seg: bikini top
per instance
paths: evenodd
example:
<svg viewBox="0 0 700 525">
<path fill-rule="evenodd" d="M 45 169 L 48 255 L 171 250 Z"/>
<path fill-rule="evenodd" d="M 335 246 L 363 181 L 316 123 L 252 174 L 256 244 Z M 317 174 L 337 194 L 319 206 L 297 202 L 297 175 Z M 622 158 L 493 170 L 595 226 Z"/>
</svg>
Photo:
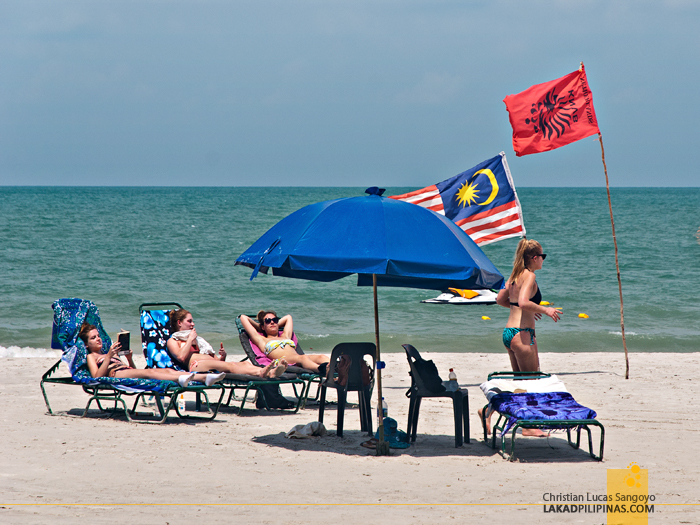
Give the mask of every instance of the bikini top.
<svg viewBox="0 0 700 525">
<path fill-rule="evenodd" d="M 130 368 L 129 366 L 125 365 L 123 361 L 116 357 L 112 357 L 108 366 L 108 371 L 112 371 L 112 370 L 116 371 Z M 96 358 L 96 363 L 99 368 L 104 361 L 107 355 L 102 355 Z"/>
<path fill-rule="evenodd" d="M 288 346 L 292 348 L 296 348 L 296 345 L 293 340 L 289 339 L 284 339 L 282 340 L 276 340 L 270 341 L 266 343 L 265 348 L 266 352 L 269 353 L 274 350 L 281 347 Z"/>
<path fill-rule="evenodd" d="M 530 301 L 536 304 L 539 304 L 542 300 L 542 296 L 539 287 L 539 285 L 534 295 L 530 298 Z M 510 302 L 510 305 L 513 306 L 519 307 L 519 306 L 518 302 Z"/>
</svg>

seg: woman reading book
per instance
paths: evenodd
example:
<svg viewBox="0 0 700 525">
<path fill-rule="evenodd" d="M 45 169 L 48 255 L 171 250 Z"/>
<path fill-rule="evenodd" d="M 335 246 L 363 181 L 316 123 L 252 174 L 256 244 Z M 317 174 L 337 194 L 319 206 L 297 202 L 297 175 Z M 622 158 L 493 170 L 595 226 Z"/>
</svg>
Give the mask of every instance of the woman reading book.
<svg viewBox="0 0 700 525">
<path fill-rule="evenodd" d="M 96 327 L 84 322 L 78 335 L 84 343 L 88 351 L 87 358 L 88 369 L 93 377 L 109 377 L 147 379 L 166 380 L 178 382 L 183 388 L 193 380 L 202 382 L 209 386 L 223 379 L 226 374 L 185 373 L 167 368 L 157 369 L 137 369 L 133 361 L 131 350 L 125 354 L 128 365 L 118 355 L 122 345 L 118 342 L 113 343 L 106 354 L 102 353 L 103 342 Z"/>
<path fill-rule="evenodd" d="M 167 348 L 171 356 L 177 360 L 183 368 L 192 372 L 204 372 L 212 370 L 237 374 L 256 376 L 266 378 L 276 378 L 283 374 L 287 367 L 287 361 L 283 358 L 275 360 L 265 367 L 258 367 L 249 362 L 227 362 L 223 342 L 217 355 L 206 340 L 198 336 L 193 318 L 190 312 L 183 309 L 171 311 L 170 316 L 171 335 L 167 342 Z"/>
</svg>

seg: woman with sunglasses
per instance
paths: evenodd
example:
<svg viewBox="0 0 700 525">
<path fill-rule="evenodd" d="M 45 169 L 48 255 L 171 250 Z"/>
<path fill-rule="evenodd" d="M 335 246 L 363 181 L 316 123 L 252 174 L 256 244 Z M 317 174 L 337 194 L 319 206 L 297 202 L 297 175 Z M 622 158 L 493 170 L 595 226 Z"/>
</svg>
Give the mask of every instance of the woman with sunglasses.
<svg viewBox="0 0 700 525">
<path fill-rule="evenodd" d="M 240 316 L 241 322 L 252 342 L 260 348 L 270 359 L 285 359 L 288 363 L 298 365 L 302 367 L 324 375 L 327 364 L 330 360 L 328 356 L 319 354 L 315 355 L 299 354 L 296 349 L 296 345 L 292 339 L 293 329 L 293 323 L 291 315 L 286 315 L 280 319 L 273 310 L 260 310 L 255 321 L 244 315 Z"/>
<path fill-rule="evenodd" d="M 542 246 L 536 241 L 523 238 L 518 245 L 514 260 L 513 269 L 504 289 L 499 292 L 496 303 L 510 309 L 509 318 L 503 333 L 503 342 L 508 352 L 514 371 L 539 371 L 539 361 L 537 344 L 535 334 L 535 321 L 540 319 L 543 313 L 556 322 L 559 320 L 560 313 L 557 309 L 540 305 L 542 296 L 535 278 L 535 271 L 542 269 L 546 254 L 542 253 Z"/>
<path fill-rule="evenodd" d="M 182 368 L 191 372 L 204 372 L 214 370 L 222 372 L 255 376 L 267 378 L 277 378 L 286 371 L 287 363 L 284 359 L 276 359 L 266 367 L 258 367 L 249 362 L 226 362 L 226 355 L 222 342 L 217 356 L 207 341 L 197 335 L 192 315 L 189 311 L 182 309 L 170 311 L 170 327 L 171 335 L 167 342 L 167 348 L 170 354 Z"/>
<path fill-rule="evenodd" d="M 504 289 L 500 291 L 497 297 L 497 304 L 510 309 L 509 319 L 503 332 L 503 343 L 508 353 L 513 371 L 526 372 L 534 372 L 539 371 L 538 347 L 535 335 L 535 321 L 541 319 L 543 313 L 555 322 L 559 321 L 560 313 L 557 309 L 540 305 L 542 296 L 535 277 L 535 272 L 541 269 L 546 256 L 540 244 L 535 240 L 523 238 L 517 246 L 512 271 Z M 547 435 L 536 429 L 523 429 L 523 435 L 540 436 Z M 487 418 L 487 430 L 490 434 L 490 423 Z"/>
</svg>

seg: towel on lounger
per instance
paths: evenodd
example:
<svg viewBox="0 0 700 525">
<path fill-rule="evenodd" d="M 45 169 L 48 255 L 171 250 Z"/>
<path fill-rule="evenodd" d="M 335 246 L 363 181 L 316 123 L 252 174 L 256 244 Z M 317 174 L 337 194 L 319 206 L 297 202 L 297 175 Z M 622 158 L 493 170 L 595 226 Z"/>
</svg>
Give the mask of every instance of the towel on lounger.
<svg viewBox="0 0 700 525">
<path fill-rule="evenodd" d="M 215 356 L 215 352 L 213 348 L 203 337 L 197 336 L 196 338 L 198 349 L 199 347 L 199 353 L 204 354 L 209 354 Z M 191 331 L 192 330 L 182 330 L 184 331 L 179 331 L 172 334 L 170 337 L 179 341 L 186 341 Z"/>
<path fill-rule="evenodd" d="M 503 436 L 517 421 L 537 420 L 578 420 L 595 419 L 597 415 L 595 411 L 579 404 L 569 393 L 563 392 L 537 393 L 512 393 L 504 392 L 490 398 L 489 407 L 508 418 L 508 422 L 502 433 Z M 565 427 L 559 426 L 553 421 L 551 426 L 545 427 L 554 429 Z"/>
<path fill-rule="evenodd" d="M 97 329 L 103 344 L 101 353 L 107 353 L 112 343 L 102 325 L 97 307 L 90 301 L 75 298 L 59 299 L 53 303 L 54 316 L 51 347 L 63 351 L 62 360 L 66 363 L 75 382 L 87 385 L 94 385 L 105 384 L 126 391 L 152 391 L 164 394 L 171 386 L 177 386 L 176 382 L 146 379 L 102 377 L 98 378 L 92 377 L 87 366 L 87 350 L 83 342 L 79 337 L 80 328 L 84 322 L 94 325 Z"/>
</svg>

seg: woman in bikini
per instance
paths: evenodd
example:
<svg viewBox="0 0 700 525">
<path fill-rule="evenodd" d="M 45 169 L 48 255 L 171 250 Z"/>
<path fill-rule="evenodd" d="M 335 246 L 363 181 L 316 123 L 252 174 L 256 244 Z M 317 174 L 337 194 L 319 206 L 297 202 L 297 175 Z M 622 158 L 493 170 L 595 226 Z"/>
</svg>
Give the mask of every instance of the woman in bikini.
<svg viewBox="0 0 700 525">
<path fill-rule="evenodd" d="M 121 348 L 121 344 L 117 342 L 113 343 L 106 354 L 102 353 L 103 344 L 97 328 L 91 324 L 83 323 L 79 335 L 88 350 L 87 359 L 88 369 L 93 377 L 109 377 L 166 380 L 178 382 L 183 387 L 193 380 L 202 382 L 209 386 L 223 379 L 225 374 L 206 374 L 185 373 L 168 368 L 156 369 L 136 369 L 130 351 L 125 355 L 128 365 L 117 355 Z"/>
<path fill-rule="evenodd" d="M 560 319 L 560 313 L 557 309 L 540 305 L 542 296 L 535 278 L 535 271 L 542 269 L 546 254 L 542 253 L 542 246 L 536 241 L 523 238 L 518 245 L 514 260 L 513 270 L 504 289 L 499 292 L 497 299 L 497 304 L 510 309 L 509 318 L 503 333 L 503 342 L 508 352 L 512 366 L 513 371 L 539 371 L 538 349 L 535 334 L 535 322 L 541 318 L 542 314 L 546 315 L 556 322 Z"/>
<path fill-rule="evenodd" d="M 540 370 L 537 343 L 535 333 L 535 322 L 545 315 L 557 322 L 561 315 L 557 309 L 540 305 L 542 296 L 535 277 L 535 272 L 541 269 L 546 257 L 539 242 L 523 238 L 517 246 L 512 271 L 504 289 L 500 290 L 497 299 L 497 304 L 510 309 L 509 319 L 503 332 L 503 343 L 508 353 L 513 371 L 526 372 L 535 372 Z M 523 429 L 523 435 L 541 436 L 546 435 L 542 431 Z M 487 430 L 490 434 L 490 421 L 487 419 Z"/>
<path fill-rule="evenodd" d="M 287 362 L 292 363 L 321 374 L 325 376 L 327 364 L 330 360 L 329 356 L 319 354 L 315 355 L 299 354 L 296 349 L 296 345 L 292 339 L 293 329 L 293 323 L 291 315 L 286 315 L 280 319 L 273 310 L 260 310 L 255 321 L 244 315 L 240 316 L 241 322 L 252 342 L 260 348 L 270 359 L 283 359 Z"/>
<path fill-rule="evenodd" d="M 205 372 L 211 370 L 230 373 L 256 376 L 266 378 L 275 378 L 280 376 L 286 371 L 287 363 L 283 358 L 277 359 L 264 368 L 258 367 L 249 362 L 227 362 L 223 342 L 216 356 L 211 346 L 203 338 L 198 337 L 191 313 L 183 309 L 171 311 L 170 316 L 171 335 L 167 343 L 167 348 L 170 354 L 183 368 L 192 372 Z"/>
</svg>

